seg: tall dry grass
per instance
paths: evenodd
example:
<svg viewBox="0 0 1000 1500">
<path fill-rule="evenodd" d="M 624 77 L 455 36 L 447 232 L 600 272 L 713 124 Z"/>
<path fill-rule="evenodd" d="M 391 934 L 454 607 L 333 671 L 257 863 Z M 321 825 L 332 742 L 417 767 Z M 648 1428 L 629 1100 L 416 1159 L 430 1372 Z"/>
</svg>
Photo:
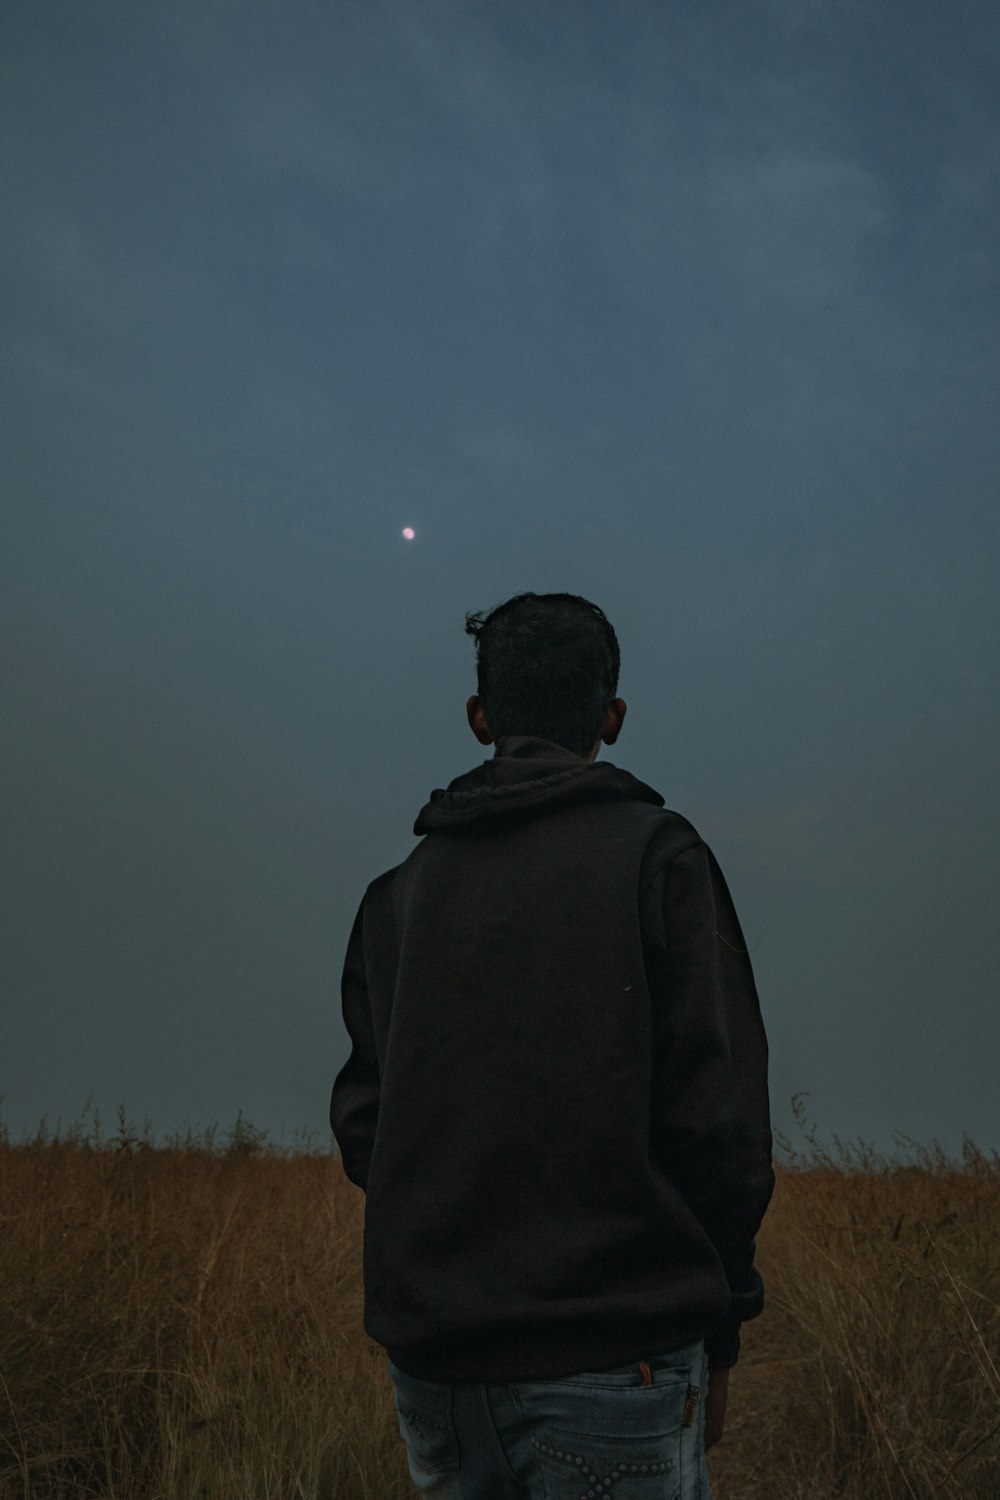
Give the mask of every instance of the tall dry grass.
<svg viewBox="0 0 1000 1500">
<path fill-rule="evenodd" d="M 280 1152 L 240 1121 L 222 1144 L 207 1135 L 155 1149 L 121 1121 L 115 1138 L 82 1129 L 0 1146 L 0 1491 L 3 1500 L 398 1500 L 411 1494 L 382 1351 L 362 1331 L 361 1246 L 363 1195 L 344 1179 L 337 1157 L 316 1151 Z M 710 1457 L 716 1500 L 880 1500 L 880 1496 L 996 1500 L 1000 1492 L 1000 1159 L 968 1145 L 958 1162 L 931 1148 L 888 1161 L 862 1149 L 826 1151 L 813 1140 L 802 1153 L 786 1148 L 775 1197 L 758 1242 L 769 1302 L 764 1317 L 745 1328 L 743 1357 L 732 1377 L 726 1437 Z"/>
<path fill-rule="evenodd" d="M 766 1315 L 745 1327 L 742 1360 L 731 1381 L 731 1412 L 726 1439 L 711 1457 L 719 1500 L 778 1497 L 782 1500 L 931 1500 L 1000 1500 L 1000 1156 L 965 1140 L 960 1159 L 912 1143 L 891 1158 L 862 1146 L 825 1148 L 811 1134 L 806 1151 L 785 1147 L 774 1198 L 759 1239 L 760 1263 L 767 1287 Z"/>
<path fill-rule="evenodd" d="M 361 1331 L 362 1303 L 359 1266 L 364 1201 L 330 1154 L 283 1155 L 242 1125 L 220 1147 L 205 1137 L 154 1150 L 122 1123 L 117 1137 L 104 1143 L 83 1132 L 0 1146 L 0 1494 L 4 1500 L 236 1500 L 404 1496 L 406 1490 L 381 1352 Z"/>
</svg>

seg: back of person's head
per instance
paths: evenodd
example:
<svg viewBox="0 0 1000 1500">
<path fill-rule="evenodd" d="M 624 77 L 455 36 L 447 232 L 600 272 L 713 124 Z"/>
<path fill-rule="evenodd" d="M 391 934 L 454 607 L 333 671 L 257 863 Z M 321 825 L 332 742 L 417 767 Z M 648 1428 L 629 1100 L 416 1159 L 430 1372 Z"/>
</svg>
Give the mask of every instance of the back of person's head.
<svg viewBox="0 0 1000 1500">
<path fill-rule="evenodd" d="M 582 597 L 566 593 L 538 594 L 528 592 L 516 595 L 487 613 L 467 613 L 465 630 L 475 638 L 478 688 L 483 711 L 494 742 L 511 735 L 531 735 L 551 741 L 587 757 L 599 735 L 603 716 L 616 694 L 620 665 L 619 645 L 611 624 L 598 607 Z"/>
</svg>

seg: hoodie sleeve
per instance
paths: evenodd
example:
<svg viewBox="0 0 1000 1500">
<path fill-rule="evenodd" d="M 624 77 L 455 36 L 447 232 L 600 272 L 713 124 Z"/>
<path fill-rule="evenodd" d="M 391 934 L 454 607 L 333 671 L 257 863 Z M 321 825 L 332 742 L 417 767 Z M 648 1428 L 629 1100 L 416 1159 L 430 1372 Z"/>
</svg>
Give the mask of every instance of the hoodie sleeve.
<svg viewBox="0 0 1000 1500">
<path fill-rule="evenodd" d="M 330 1121 L 348 1179 L 366 1190 L 379 1108 L 380 1075 L 366 979 L 363 939 L 365 901 L 361 902 L 351 933 L 342 976 L 342 1014 L 352 1045 L 351 1055 L 335 1079 L 331 1098 Z"/>
<path fill-rule="evenodd" d="M 724 877 L 710 849 L 701 840 L 664 862 L 646 889 L 648 921 L 647 967 L 653 1007 L 652 1147 L 654 1158 L 703 1226 L 720 1256 L 731 1290 L 730 1312 L 705 1335 L 706 1350 L 712 1368 L 729 1367 L 739 1358 L 741 1322 L 758 1315 L 763 1308 L 763 1281 L 754 1266 L 755 1237 L 774 1188 L 767 1079 L 767 1045 L 749 956 Z"/>
</svg>

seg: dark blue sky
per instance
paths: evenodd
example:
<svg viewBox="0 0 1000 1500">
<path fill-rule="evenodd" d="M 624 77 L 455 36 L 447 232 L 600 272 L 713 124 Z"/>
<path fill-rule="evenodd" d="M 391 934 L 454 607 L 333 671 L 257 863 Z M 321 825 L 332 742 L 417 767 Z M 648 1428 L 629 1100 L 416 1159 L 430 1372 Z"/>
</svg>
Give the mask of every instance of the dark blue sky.
<svg viewBox="0 0 1000 1500">
<path fill-rule="evenodd" d="M 90 1097 L 109 1123 L 119 1102 L 158 1131 L 244 1116 L 289 1140 L 299 1128 L 325 1139 L 329 1088 L 348 1048 L 338 1009 L 342 951 L 365 884 L 413 847 L 412 821 L 429 792 L 482 759 L 462 706 L 476 679 L 463 616 L 525 589 L 582 592 L 616 625 L 629 718 L 609 758 L 655 786 L 714 846 L 751 944 L 770 1039 L 776 1124 L 802 1089 L 822 1134 L 997 1144 L 997 659 L 1000 18 L 992 5 L 541 3 L 174 4 L 159 8 L 17 2 L 6 8 L 0 69 L 2 542 L 5 911 L 0 1091 L 13 1130 L 77 1117 Z"/>
</svg>

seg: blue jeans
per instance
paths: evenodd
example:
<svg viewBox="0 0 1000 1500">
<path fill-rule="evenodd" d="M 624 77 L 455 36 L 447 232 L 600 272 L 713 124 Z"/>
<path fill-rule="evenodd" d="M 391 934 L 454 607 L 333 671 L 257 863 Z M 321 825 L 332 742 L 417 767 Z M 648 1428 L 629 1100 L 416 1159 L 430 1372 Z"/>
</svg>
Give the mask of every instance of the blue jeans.
<svg viewBox="0 0 1000 1500">
<path fill-rule="evenodd" d="M 400 1433 L 406 1447 L 410 1474 L 418 1493 L 434 1500 L 710 1500 L 704 1445 L 704 1402 L 708 1381 L 704 1345 L 700 1343 L 609 1370 L 509 1383 L 431 1383 L 414 1378 L 389 1361 Z"/>
</svg>

